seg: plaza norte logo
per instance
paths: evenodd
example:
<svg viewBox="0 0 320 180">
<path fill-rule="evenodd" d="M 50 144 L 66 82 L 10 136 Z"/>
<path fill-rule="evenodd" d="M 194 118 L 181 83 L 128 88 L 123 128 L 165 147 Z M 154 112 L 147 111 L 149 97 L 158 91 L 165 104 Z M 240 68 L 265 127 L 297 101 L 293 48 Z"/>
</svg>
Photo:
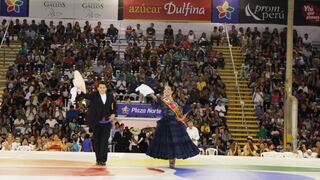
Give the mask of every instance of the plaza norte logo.
<svg viewBox="0 0 320 180">
<path fill-rule="evenodd" d="M 231 18 L 231 16 L 235 9 L 229 5 L 230 4 L 226 1 L 222 4 L 224 5 L 221 5 L 217 6 L 217 9 L 219 13 L 218 17 L 219 19 L 226 18 L 230 20 Z"/>
<path fill-rule="evenodd" d="M 286 23 L 287 5 L 287 3 L 282 1 L 276 0 L 261 1 L 251 0 L 243 0 L 241 1 L 240 2 L 240 22 L 245 23 L 267 23 L 284 24 Z"/>
<path fill-rule="evenodd" d="M 20 13 L 21 5 L 22 7 L 24 3 L 23 0 L 5 0 L 5 4 L 7 5 L 7 12 L 12 13 L 12 12 L 19 13 Z"/>
</svg>

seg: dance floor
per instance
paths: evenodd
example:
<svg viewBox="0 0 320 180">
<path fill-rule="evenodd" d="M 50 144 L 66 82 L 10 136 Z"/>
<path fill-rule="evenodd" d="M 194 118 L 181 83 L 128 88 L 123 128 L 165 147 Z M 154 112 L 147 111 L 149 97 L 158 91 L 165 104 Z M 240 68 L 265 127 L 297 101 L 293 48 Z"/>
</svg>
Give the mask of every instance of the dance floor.
<svg viewBox="0 0 320 180">
<path fill-rule="evenodd" d="M 172 180 L 228 180 L 286 180 L 320 180 L 320 159 L 302 159 L 266 158 L 238 157 L 212 156 L 207 156 L 201 155 L 185 160 L 177 160 L 176 169 L 167 169 L 168 161 L 153 159 L 143 154 L 139 154 L 109 153 L 109 159 L 106 167 L 100 167 L 95 165 L 95 158 L 93 153 L 52 152 L 10 152 L 0 151 L 0 180 L 25 180 L 29 179 L 36 180 L 55 180 L 59 179 L 74 180 L 99 180 L 105 179 L 112 180 L 116 179 L 127 180 L 157 180 L 161 179 Z"/>
</svg>

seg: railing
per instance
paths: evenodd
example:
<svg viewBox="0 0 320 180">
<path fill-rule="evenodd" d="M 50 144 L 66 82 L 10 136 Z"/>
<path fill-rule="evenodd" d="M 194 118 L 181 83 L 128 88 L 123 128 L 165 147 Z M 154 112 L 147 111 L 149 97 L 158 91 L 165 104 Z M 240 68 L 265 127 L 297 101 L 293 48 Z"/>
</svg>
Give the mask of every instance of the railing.
<svg viewBox="0 0 320 180">
<path fill-rule="evenodd" d="M 6 55 L 6 50 L 2 48 L 3 46 L 3 44 L 6 38 L 8 32 L 9 24 L 10 21 L 7 21 L 6 28 L 6 29 L 3 35 L 0 46 L 0 49 L 3 49 L 3 62 L 4 66 L 6 62 L 5 63 L 6 59 L 5 57 Z"/>
<path fill-rule="evenodd" d="M 242 97 L 240 91 L 238 80 L 238 71 L 236 71 L 234 61 L 232 50 L 232 46 L 230 42 L 228 31 L 228 29 L 225 23 L 224 27 L 225 26 L 226 33 L 228 45 L 230 53 L 231 60 L 232 62 L 233 71 L 235 78 L 236 84 L 235 86 L 237 90 L 239 99 L 241 106 L 241 121 L 243 125 L 244 123 L 246 130 L 248 136 L 249 134 L 247 125 L 247 121 L 245 117 L 244 110 L 244 100 L 243 102 Z"/>
</svg>

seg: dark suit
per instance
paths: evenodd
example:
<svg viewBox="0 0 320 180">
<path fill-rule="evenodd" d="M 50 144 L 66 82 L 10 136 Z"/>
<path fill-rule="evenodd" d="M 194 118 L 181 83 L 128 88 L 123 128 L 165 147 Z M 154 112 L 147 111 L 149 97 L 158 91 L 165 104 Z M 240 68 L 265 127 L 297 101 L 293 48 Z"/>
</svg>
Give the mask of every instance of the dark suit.
<svg viewBox="0 0 320 180">
<path fill-rule="evenodd" d="M 107 93 L 106 96 L 106 102 L 104 105 L 101 96 L 98 92 L 92 92 L 94 93 L 86 94 L 81 94 L 76 98 L 79 99 L 84 98 L 90 100 L 90 106 L 89 106 L 87 115 L 86 119 L 89 126 L 93 131 L 94 150 L 96 155 L 96 161 L 99 162 L 107 162 L 108 144 L 108 140 L 110 136 L 110 132 L 112 125 L 112 124 L 109 120 L 110 115 L 115 114 L 116 114 L 116 102 L 114 98 L 112 93 Z M 106 123 L 101 123 L 100 121 L 104 119 L 110 122 Z"/>
</svg>

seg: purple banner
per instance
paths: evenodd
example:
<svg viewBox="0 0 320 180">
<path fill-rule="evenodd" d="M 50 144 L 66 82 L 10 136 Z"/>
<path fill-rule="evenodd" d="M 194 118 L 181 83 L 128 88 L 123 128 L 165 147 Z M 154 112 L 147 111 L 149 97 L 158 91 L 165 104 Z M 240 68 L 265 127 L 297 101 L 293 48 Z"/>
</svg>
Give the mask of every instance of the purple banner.
<svg viewBox="0 0 320 180">
<path fill-rule="evenodd" d="M 161 109 L 157 109 L 153 108 L 150 104 L 118 104 L 117 107 L 117 112 L 118 116 L 137 117 L 161 117 Z"/>
<path fill-rule="evenodd" d="M 239 9 L 238 0 L 213 0 L 212 3 L 212 22 L 215 23 L 238 23 L 239 21 Z"/>
</svg>

